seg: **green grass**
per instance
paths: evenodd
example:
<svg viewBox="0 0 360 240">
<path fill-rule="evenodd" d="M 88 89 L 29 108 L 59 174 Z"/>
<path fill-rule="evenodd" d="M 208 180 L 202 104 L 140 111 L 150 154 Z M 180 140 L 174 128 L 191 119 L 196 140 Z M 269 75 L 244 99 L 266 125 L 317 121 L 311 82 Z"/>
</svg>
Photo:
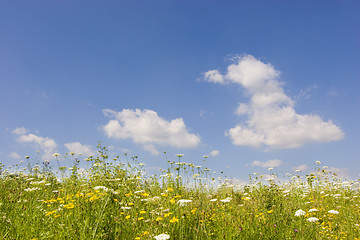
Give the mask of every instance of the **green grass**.
<svg viewBox="0 0 360 240">
<path fill-rule="evenodd" d="M 65 160 L 73 164 L 70 169 L 63 167 L 56 171 L 45 162 L 43 166 L 30 167 L 30 162 L 25 170 L 19 170 L 20 165 L 5 170 L 0 165 L 0 239 L 152 239 L 161 234 L 167 234 L 172 239 L 352 239 L 359 239 L 360 210 L 359 205 L 359 181 L 346 182 L 317 164 L 313 174 L 305 176 L 288 174 L 288 181 L 265 180 L 260 176 L 252 175 L 249 185 L 243 186 L 234 186 L 224 180 L 219 182 L 214 180 L 207 168 L 182 162 L 183 157 L 179 156 L 179 162 L 168 162 L 169 168 L 160 175 L 148 175 L 136 157 L 130 158 L 127 162 L 117 157 L 110 159 L 105 148 L 100 146 L 98 155 L 80 161 L 87 161 L 88 168 L 82 171 L 78 169 L 80 159 L 73 154 L 67 154 Z M 305 215 L 295 216 L 295 212 L 301 209 Z M 307 220 L 310 218 L 316 218 L 314 223 Z M 328 212 L 335 209 L 339 214 Z"/>
</svg>

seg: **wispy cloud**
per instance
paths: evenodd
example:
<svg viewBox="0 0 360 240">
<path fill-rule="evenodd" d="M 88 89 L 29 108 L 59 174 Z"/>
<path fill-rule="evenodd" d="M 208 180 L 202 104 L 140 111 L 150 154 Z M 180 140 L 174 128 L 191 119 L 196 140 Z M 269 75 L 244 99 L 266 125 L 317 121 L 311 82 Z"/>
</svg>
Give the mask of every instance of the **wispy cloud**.
<svg viewBox="0 0 360 240">
<path fill-rule="evenodd" d="M 25 128 L 23 127 L 19 127 L 15 129 L 11 132 L 18 135 L 22 135 L 27 133 L 29 131 Z"/>
<path fill-rule="evenodd" d="M 210 152 L 209 155 L 211 156 L 215 156 L 219 155 L 220 151 L 218 150 L 214 150 Z"/>
<path fill-rule="evenodd" d="M 256 160 L 252 162 L 252 166 L 257 166 L 265 168 L 271 168 L 280 166 L 282 163 L 282 161 L 277 159 L 273 159 L 275 160 L 269 160 L 264 162 L 258 161 Z"/>
<path fill-rule="evenodd" d="M 198 135 L 190 133 L 185 124 L 182 118 L 178 118 L 168 121 L 158 116 L 157 112 L 150 110 L 143 110 L 137 109 L 133 110 L 129 109 L 123 109 L 122 111 L 118 112 L 108 109 L 103 110 L 104 115 L 112 119 L 103 127 L 103 129 L 107 137 L 118 139 L 132 139 L 134 143 L 142 144 L 144 149 L 153 154 L 159 154 L 154 144 L 165 146 L 171 146 L 177 148 L 193 148 L 199 145 L 200 141 L 200 137 Z"/>
<path fill-rule="evenodd" d="M 250 55 L 237 58 L 235 63 L 228 66 L 226 75 L 223 75 L 217 70 L 212 70 L 203 74 L 205 81 L 222 84 L 229 83 L 233 83 L 238 84 L 245 88 L 250 97 L 249 103 L 240 103 L 236 111 L 237 115 L 245 116 L 246 120 L 231 128 L 226 133 L 232 140 L 233 144 L 244 146 L 260 147 L 264 145 L 275 148 L 295 148 L 311 142 L 326 142 L 339 140 L 344 137 L 343 131 L 330 120 L 326 121 L 322 120 L 319 116 L 311 114 L 299 114 L 295 112 L 294 105 L 294 100 L 285 94 L 282 85 L 283 85 L 279 80 L 280 72 L 275 69 L 270 63 L 264 63 Z"/>
</svg>

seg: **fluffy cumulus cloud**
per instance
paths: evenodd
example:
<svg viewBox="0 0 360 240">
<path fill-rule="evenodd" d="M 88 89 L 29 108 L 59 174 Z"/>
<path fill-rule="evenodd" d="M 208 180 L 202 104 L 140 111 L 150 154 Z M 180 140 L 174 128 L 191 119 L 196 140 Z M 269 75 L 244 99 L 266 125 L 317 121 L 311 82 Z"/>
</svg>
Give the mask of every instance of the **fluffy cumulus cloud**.
<svg viewBox="0 0 360 240">
<path fill-rule="evenodd" d="M 280 74 L 270 63 L 264 63 L 250 55 L 237 58 L 234 64 L 228 66 L 226 74 L 222 75 L 218 70 L 212 70 L 204 73 L 204 80 L 210 82 L 223 84 L 232 83 L 239 84 L 246 90 L 250 97 L 249 103 L 240 103 L 235 113 L 240 116 L 243 116 L 246 120 L 229 129 L 226 134 L 232 139 L 233 144 L 237 145 L 257 147 L 266 146 L 277 148 L 295 148 L 311 142 L 326 142 L 339 140 L 344 137 L 343 131 L 330 120 L 325 121 L 316 115 L 310 114 L 297 114 L 294 108 L 294 100 L 285 94 L 281 83 L 278 79 Z"/>
<path fill-rule="evenodd" d="M 275 160 L 269 160 L 264 162 L 258 161 L 256 160 L 252 162 L 252 166 L 257 166 L 265 168 L 272 168 L 280 166 L 282 163 L 282 161 L 277 159 L 273 159 Z"/>
<path fill-rule="evenodd" d="M 52 139 L 51 138 L 38 136 L 34 134 L 21 134 L 26 132 L 22 132 L 20 133 L 16 133 L 20 135 L 17 139 L 18 142 L 23 143 L 31 143 L 36 145 L 34 146 L 41 149 L 43 153 L 42 158 L 44 159 L 48 159 L 52 158 L 53 153 L 55 153 L 57 148 L 57 146 L 56 142 Z"/>
<path fill-rule="evenodd" d="M 64 144 L 68 151 L 69 152 L 73 152 L 77 154 L 81 154 L 87 157 L 87 156 L 91 156 L 94 155 L 94 151 L 93 151 L 91 146 L 90 145 L 86 145 L 82 144 L 79 142 L 70 142 L 72 143 L 68 143 Z"/>
<path fill-rule="evenodd" d="M 177 148 L 192 148 L 198 146 L 200 139 L 197 135 L 190 133 L 185 124 L 182 118 L 178 118 L 168 121 L 158 116 L 157 112 L 150 110 L 143 110 L 137 109 L 133 110 L 129 109 L 123 109 L 122 111 L 118 112 L 108 109 L 103 110 L 104 115 L 111 119 L 103 128 L 104 132 L 109 138 L 124 139 L 132 139 L 134 143 L 142 144 L 144 149 L 154 154 L 160 153 L 156 149 L 155 145 L 171 146 Z"/>
</svg>

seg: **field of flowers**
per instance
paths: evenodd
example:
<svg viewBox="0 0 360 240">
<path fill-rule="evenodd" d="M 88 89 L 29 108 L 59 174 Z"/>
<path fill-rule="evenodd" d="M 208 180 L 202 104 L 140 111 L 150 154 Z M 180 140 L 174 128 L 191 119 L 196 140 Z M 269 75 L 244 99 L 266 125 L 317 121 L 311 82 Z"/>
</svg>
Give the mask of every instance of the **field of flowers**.
<svg viewBox="0 0 360 240">
<path fill-rule="evenodd" d="M 213 177 L 210 170 L 205 167 L 206 155 L 203 160 L 203 167 L 182 161 L 186 158 L 181 154 L 177 155 L 176 161 L 168 161 L 168 169 L 164 170 L 158 175 L 148 175 L 137 157 L 118 156 L 110 157 L 105 147 L 99 146 L 99 154 L 85 159 L 73 153 L 63 155 L 53 154 L 58 161 L 52 164 L 46 161 L 38 165 L 32 165 L 31 158 L 27 157 L 23 162 L 6 169 L 0 163 L 0 239 L 158 239 L 283 239 L 360 239 L 360 219 L 359 182 L 342 179 L 331 173 L 318 162 L 313 173 L 305 176 L 298 174 L 287 174 L 288 180 L 279 181 L 274 172 L 270 169 L 270 180 L 256 174 L 250 175 L 249 184 L 244 186 L 233 185 L 230 181 Z M 86 161 L 87 169 L 79 169 L 81 161 Z M 71 163 L 71 167 L 62 167 L 64 160 Z"/>
</svg>

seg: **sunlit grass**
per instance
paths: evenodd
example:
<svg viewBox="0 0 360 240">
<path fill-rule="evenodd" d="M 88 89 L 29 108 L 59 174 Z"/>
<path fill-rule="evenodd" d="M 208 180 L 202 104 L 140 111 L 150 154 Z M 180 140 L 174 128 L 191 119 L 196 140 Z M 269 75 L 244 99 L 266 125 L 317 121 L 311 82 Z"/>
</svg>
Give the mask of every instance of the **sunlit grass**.
<svg viewBox="0 0 360 240">
<path fill-rule="evenodd" d="M 273 172 L 265 178 L 257 175 L 251 175 L 249 184 L 244 186 L 234 186 L 224 180 L 213 178 L 206 167 L 206 155 L 203 166 L 183 162 L 184 156 L 178 153 L 176 162 L 168 162 L 168 168 L 159 175 L 148 175 L 137 157 L 121 159 L 119 156 L 109 157 L 105 147 L 99 146 L 99 156 L 91 156 L 81 160 L 73 152 L 65 155 L 66 160 L 71 162 L 72 167 L 62 167 L 61 154 L 54 154 L 56 170 L 52 169 L 49 162 L 44 162 L 42 166 L 32 166 L 30 156 L 25 159 L 27 166 L 24 170 L 18 165 L 8 169 L 0 165 L 0 239 L 197 239 L 359 239 L 360 210 L 359 203 L 359 182 L 342 179 L 329 172 L 318 163 L 313 173 L 306 176 L 287 174 L 288 179 L 280 181 Z M 79 169 L 80 161 L 85 161 L 88 169 Z"/>
</svg>

